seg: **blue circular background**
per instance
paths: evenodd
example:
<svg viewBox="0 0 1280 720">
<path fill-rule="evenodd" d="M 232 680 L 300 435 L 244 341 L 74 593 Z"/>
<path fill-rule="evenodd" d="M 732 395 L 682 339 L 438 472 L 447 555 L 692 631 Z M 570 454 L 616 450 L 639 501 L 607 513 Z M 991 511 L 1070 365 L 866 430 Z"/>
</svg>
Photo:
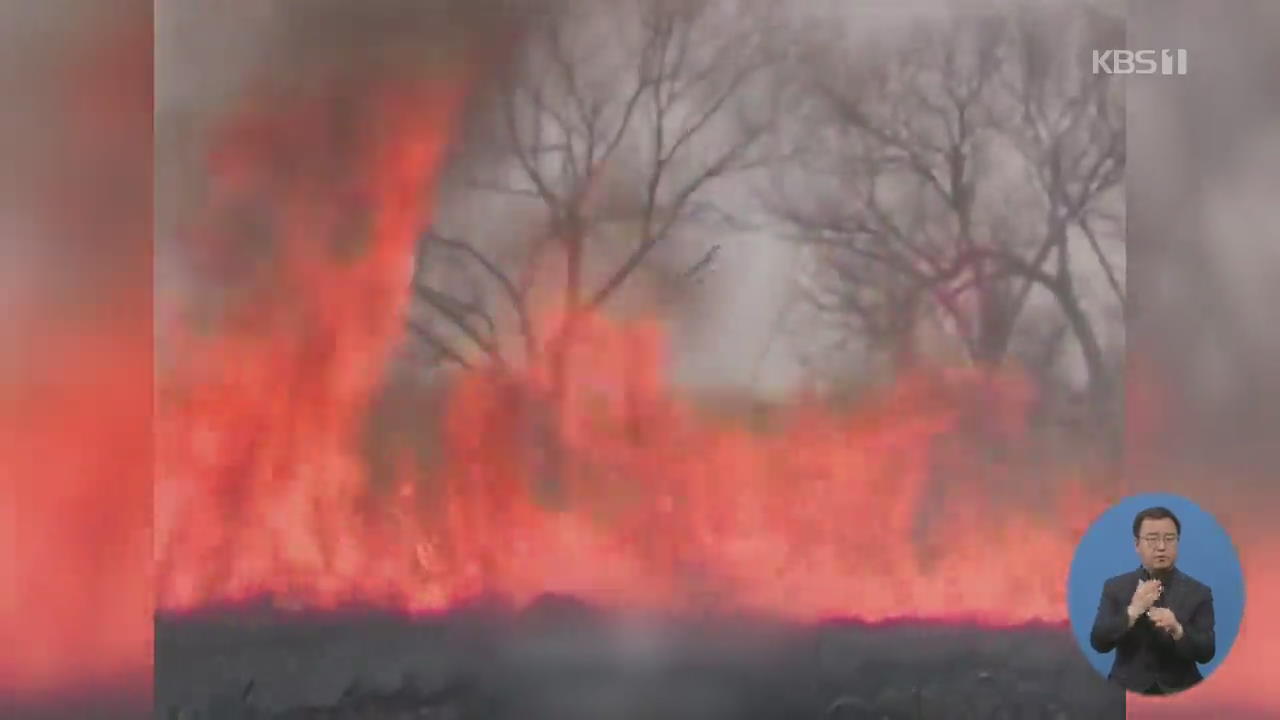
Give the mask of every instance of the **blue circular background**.
<svg viewBox="0 0 1280 720">
<path fill-rule="evenodd" d="M 1140 563 L 1134 547 L 1132 523 L 1137 512 L 1152 506 L 1164 506 L 1177 515 L 1182 527 L 1182 538 L 1175 566 L 1211 588 L 1214 603 L 1216 640 L 1216 652 L 1213 661 L 1199 666 L 1206 679 L 1229 653 L 1240 628 L 1244 603 L 1244 578 L 1237 551 L 1225 529 L 1208 513 L 1189 499 L 1177 495 L 1160 493 L 1136 495 L 1123 500 L 1103 513 L 1088 530 L 1077 547 L 1068 578 L 1068 610 L 1074 636 L 1091 664 L 1105 676 L 1109 673 L 1115 653 L 1098 654 L 1090 645 L 1089 638 L 1104 580 L 1137 569 Z"/>
</svg>

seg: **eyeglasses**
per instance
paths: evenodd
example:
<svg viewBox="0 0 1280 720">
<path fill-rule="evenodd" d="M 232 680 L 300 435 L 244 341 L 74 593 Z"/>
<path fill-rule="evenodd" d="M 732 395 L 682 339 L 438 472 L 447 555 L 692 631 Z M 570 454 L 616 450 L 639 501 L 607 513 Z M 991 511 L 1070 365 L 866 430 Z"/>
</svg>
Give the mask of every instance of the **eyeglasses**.
<svg viewBox="0 0 1280 720">
<path fill-rule="evenodd" d="M 1159 545 L 1163 541 L 1163 545 L 1170 546 L 1178 544 L 1179 536 L 1175 534 L 1168 534 L 1164 535 L 1146 535 L 1141 538 L 1146 545 L 1154 547 Z"/>
</svg>

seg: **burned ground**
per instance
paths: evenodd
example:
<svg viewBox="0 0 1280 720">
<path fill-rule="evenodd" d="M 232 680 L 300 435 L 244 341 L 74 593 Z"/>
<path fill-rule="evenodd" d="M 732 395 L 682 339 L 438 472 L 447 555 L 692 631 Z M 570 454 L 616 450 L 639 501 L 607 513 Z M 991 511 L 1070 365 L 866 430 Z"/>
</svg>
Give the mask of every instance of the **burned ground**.
<svg viewBox="0 0 1280 720">
<path fill-rule="evenodd" d="M 171 718 L 505 718 L 571 720 L 577 718 L 824 718 L 1029 718 L 1124 718 L 1124 696 L 1105 684 L 1081 656 L 1066 628 L 1057 625 L 1004 628 L 908 621 L 877 625 L 834 623 L 799 628 L 749 618 L 682 620 L 602 613 L 568 601 L 553 601 L 518 616 L 490 609 L 459 611 L 431 619 L 410 620 L 389 615 L 357 612 L 304 617 L 243 610 L 159 620 L 156 638 L 156 715 Z"/>
</svg>

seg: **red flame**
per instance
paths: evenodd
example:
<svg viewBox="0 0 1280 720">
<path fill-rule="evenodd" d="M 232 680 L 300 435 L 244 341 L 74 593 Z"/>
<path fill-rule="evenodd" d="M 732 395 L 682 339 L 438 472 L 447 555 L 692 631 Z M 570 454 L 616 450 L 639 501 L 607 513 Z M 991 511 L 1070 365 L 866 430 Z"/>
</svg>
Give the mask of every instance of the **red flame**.
<svg viewBox="0 0 1280 720">
<path fill-rule="evenodd" d="M 6 234 L 6 277 L 1 282 L 9 335 L 0 340 L 0 643 L 0 699 L 22 703 L 59 701 L 62 694 L 89 689 L 131 703 L 150 686 L 152 642 L 150 427 L 151 368 L 150 213 L 151 32 L 149 23 L 112 28 L 104 41 L 100 28 L 77 33 L 72 57 L 57 53 L 44 58 L 49 94 L 33 93 L 45 136 L 24 126 L 22 137 L 39 162 L 19 170 L 31 194 L 16 204 L 25 232 Z"/>
<path fill-rule="evenodd" d="M 270 253 L 269 272 L 248 278 L 243 263 L 224 277 L 241 285 L 209 303 L 221 314 L 214 332 L 190 327 L 173 329 L 179 366 L 161 381 L 156 519 L 161 595 L 166 604 L 187 604 L 264 589 L 247 585 L 269 577 L 282 584 L 312 579 L 318 586 L 348 588 L 394 550 L 360 531 L 356 502 L 366 489 L 349 450 L 398 332 L 415 233 L 422 223 L 419 201 L 445 146 L 457 92 L 449 92 L 374 94 L 373 125 L 381 137 L 340 137 L 325 103 L 307 102 L 291 114 L 253 114 L 235 125 L 213 163 L 212 216 L 224 224 L 210 223 L 206 272 L 220 274 L 246 254 L 228 248 L 246 226 L 226 224 L 267 203 L 278 224 L 269 231 L 268 245 L 247 250 Z M 336 145 L 344 141 L 362 146 L 344 158 Z M 211 573 L 222 579 L 217 589 L 200 584 Z"/>
<path fill-rule="evenodd" d="M 362 432 L 402 326 L 412 242 L 424 219 L 416 202 L 448 138 L 440 103 L 385 103 L 371 140 L 340 175 L 312 158 L 333 132 L 316 108 L 237 123 L 217 159 L 211 216 L 224 219 L 246 203 L 267 203 L 275 220 L 266 262 L 235 265 L 231 276 L 241 283 L 212 333 L 185 328 L 161 391 L 156 525 L 160 604 L 172 611 L 263 596 L 320 609 L 354 601 L 432 612 L 485 593 L 523 602 L 543 592 L 563 592 L 615 605 L 687 610 L 707 606 L 800 618 L 930 616 L 1005 622 L 1064 618 L 1064 579 L 1074 543 L 1101 503 L 1074 482 L 1041 513 L 986 499 L 974 476 L 1008 472 L 947 447 L 952 430 L 974 419 L 1020 431 L 1030 395 L 1020 378 L 964 375 L 911 379 L 852 413 L 801 400 L 780 411 L 767 429 L 707 418 L 666 382 L 664 335 L 657 323 L 613 324 L 601 317 L 578 318 L 567 395 L 554 391 L 547 362 L 512 375 L 480 370 L 457 378 L 444 411 L 442 451 L 431 470 L 403 461 L 398 493 L 376 494 L 362 452 Z M 941 495 L 936 490 L 940 473 L 952 472 Z"/>
<path fill-rule="evenodd" d="M 119 335 L 95 337 L 80 329 L 52 328 L 58 336 L 28 350 L 39 353 L 41 368 L 4 393 L 6 411 L 15 415 L 0 436 L 0 453 L 14 482 L 5 484 L 8 496 L 0 504 L 0 531 L 6 534 L 0 559 L 0 577 L 8 578 L 0 592 L 0 629 L 6 642 L 22 651 L 0 653 L 0 689 L 39 695 L 67 683 L 124 683 L 132 686 L 150 673 L 150 594 L 148 550 L 151 489 L 145 473 L 137 473 L 149 455 L 149 411 L 137 399 L 145 396 L 149 353 L 134 346 L 123 347 Z M 92 351 L 95 369 L 85 374 L 81 352 Z M 110 403 L 112 424 L 104 428 L 100 403 Z"/>
</svg>

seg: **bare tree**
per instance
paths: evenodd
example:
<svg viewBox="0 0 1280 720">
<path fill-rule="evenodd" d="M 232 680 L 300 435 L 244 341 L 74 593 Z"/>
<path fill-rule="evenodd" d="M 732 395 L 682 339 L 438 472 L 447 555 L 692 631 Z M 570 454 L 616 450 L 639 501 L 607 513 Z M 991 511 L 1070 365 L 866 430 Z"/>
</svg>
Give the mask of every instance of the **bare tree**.
<svg viewBox="0 0 1280 720">
<path fill-rule="evenodd" d="M 726 178 L 760 167 L 767 159 L 766 133 L 772 114 L 764 87 L 773 59 L 768 49 L 770 4 L 751 0 L 616 0 L 586 3 L 564 0 L 529 24 L 507 78 L 466 140 L 470 156 L 458 164 L 455 193 L 484 219 L 505 215 L 506 224 L 444 220 L 424 235 L 412 288 L 416 301 L 408 329 L 434 366 L 485 367 L 510 380 L 522 366 L 548 370 L 550 388 L 511 384 L 513 409 L 527 438 L 536 496 L 553 505 L 586 461 L 563 446 L 565 424 L 573 415 L 569 400 L 583 317 L 614 303 L 638 278 L 665 264 L 670 283 L 690 285 L 715 258 L 715 242 L 690 237 L 700 227 L 721 232 L 730 216 L 719 208 L 714 194 Z"/>
<path fill-rule="evenodd" d="M 550 359 L 558 376 L 565 371 L 564 350 L 572 345 L 577 317 L 604 308 L 683 226 L 726 219 L 708 194 L 720 179 L 761 166 L 769 112 L 758 86 L 771 61 L 766 48 L 766 4 L 726 0 L 627 0 L 609 3 L 559 3 L 530 26 L 514 70 L 492 104 L 482 156 L 459 185 L 471 195 L 519 214 L 522 225 L 505 237 L 483 237 L 438 226 L 424 235 L 421 251 L 433 257 L 415 277 L 414 291 L 423 311 L 411 322 L 411 330 L 436 360 L 466 367 L 480 362 L 502 368 L 539 358 Z M 708 243 L 687 258 L 674 274 L 682 278 L 697 276 L 709 263 L 718 248 Z M 538 327 L 534 314 L 555 309 L 554 327 Z"/>
<path fill-rule="evenodd" d="M 918 25 L 902 43 L 855 63 L 839 51 L 806 68 L 808 99 L 796 117 L 809 149 L 799 168 L 802 184 L 785 179 L 774 188 L 772 206 L 794 235 L 820 257 L 809 285 L 812 302 L 822 314 L 839 318 L 901 364 L 914 362 L 919 329 L 928 320 L 954 337 L 972 363 L 987 367 L 1004 363 L 1025 310 L 1038 292 L 1052 302 L 1065 318 L 1087 368 L 1089 395 L 1100 412 L 1115 399 L 1112 373 L 1077 280 L 1084 273 L 1104 276 L 1114 303 L 1124 303 L 1124 285 L 1098 227 L 1110 221 L 1124 167 L 1124 119 L 1122 97 L 1108 77 L 1088 73 L 1088 47 L 1102 47 L 1121 30 L 1112 18 L 1077 7 L 1043 6 L 1009 15 L 971 15 Z M 1047 341 L 1060 346 L 1060 338 L 1050 332 Z"/>
</svg>

